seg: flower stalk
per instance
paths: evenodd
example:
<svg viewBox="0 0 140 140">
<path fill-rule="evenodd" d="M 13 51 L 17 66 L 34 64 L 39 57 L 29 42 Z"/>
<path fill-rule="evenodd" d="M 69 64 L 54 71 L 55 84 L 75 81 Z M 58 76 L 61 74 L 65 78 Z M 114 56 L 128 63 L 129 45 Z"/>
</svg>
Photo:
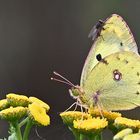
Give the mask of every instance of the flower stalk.
<svg viewBox="0 0 140 140">
<path fill-rule="evenodd" d="M 27 116 L 26 118 L 22 120 L 19 124 L 19 126 L 20 128 L 26 124 L 29 118 Z"/>
<path fill-rule="evenodd" d="M 18 120 L 11 122 L 11 124 L 13 127 L 15 131 L 14 134 L 15 132 L 15 136 L 16 138 L 15 139 L 20 140 L 22 140 L 22 136 L 20 128 L 18 122 Z M 13 139 L 13 140 L 14 140 L 14 139 Z"/>
<path fill-rule="evenodd" d="M 31 128 L 33 124 L 31 120 L 28 118 L 27 122 L 23 136 L 23 140 L 28 140 L 29 135 Z"/>
</svg>

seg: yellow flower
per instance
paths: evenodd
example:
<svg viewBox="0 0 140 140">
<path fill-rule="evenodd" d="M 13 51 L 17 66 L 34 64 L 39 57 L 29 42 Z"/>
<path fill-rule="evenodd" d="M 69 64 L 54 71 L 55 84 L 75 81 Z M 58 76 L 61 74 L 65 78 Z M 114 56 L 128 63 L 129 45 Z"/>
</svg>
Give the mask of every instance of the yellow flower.
<svg viewBox="0 0 140 140">
<path fill-rule="evenodd" d="M 139 130 L 140 126 L 140 121 L 138 120 L 134 120 L 123 117 L 119 117 L 115 119 L 115 123 L 113 124 L 117 127 L 119 127 L 128 128 L 126 127 L 133 128 L 138 128 Z"/>
<path fill-rule="evenodd" d="M 99 111 L 98 109 L 89 109 L 89 114 L 91 114 L 92 116 L 97 117 L 98 116 L 102 117 L 103 114 L 103 117 L 107 118 L 108 120 L 115 120 L 117 117 L 121 117 L 121 114 L 117 112 L 111 112 L 111 111 L 102 110 L 102 112 Z M 101 114 L 102 113 L 102 114 Z"/>
<path fill-rule="evenodd" d="M 9 107 L 9 105 L 7 101 L 7 99 L 3 99 L 1 100 L 0 101 L 0 110 L 1 110 L 5 109 Z"/>
<path fill-rule="evenodd" d="M 48 104 L 35 97 L 29 97 L 29 100 L 31 103 L 35 102 L 39 104 L 46 109 L 46 112 L 48 112 L 50 108 Z"/>
<path fill-rule="evenodd" d="M 76 120 L 78 120 L 83 119 L 81 120 L 87 119 L 91 117 L 88 113 L 84 113 L 79 111 L 66 111 L 68 112 L 64 112 L 60 113 L 60 115 L 64 123 L 68 125 L 73 125 L 73 121 Z"/>
<path fill-rule="evenodd" d="M 95 132 L 97 130 L 101 130 L 107 126 L 108 125 L 108 121 L 107 123 L 106 119 L 100 119 L 99 117 L 97 118 L 92 118 L 85 120 L 74 120 L 73 125 L 74 123 L 74 128 L 75 128 L 83 132 Z"/>
<path fill-rule="evenodd" d="M 6 95 L 8 103 L 12 106 L 21 106 L 25 107 L 28 106 L 29 102 L 29 100 L 27 96 L 15 94 L 14 93 L 10 93 Z"/>
<path fill-rule="evenodd" d="M 136 134 L 131 134 L 124 137 L 123 140 L 140 140 L 140 133 L 134 133 Z"/>
<path fill-rule="evenodd" d="M 44 109 L 41 105 L 40 105 L 34 102 L 35 103 L 29 104 L 29 108 L 28 106 L 29 110 L 29 116 L 31 119 L 31 121 L 32 119 L 34 123 L 39 125 L 46 126 L 50 124 L 50 118 L 46 113 L 45 107 Z"/>
<path fill-rule="evenodd" d="M 27 108 L 23 107 L 11 107 L 6 109 L 5 109 L 1 111 L 0 112 L 0 118 L 3 119 L 10 121 L 16 120 L 21 118 L 26 115 L 27 111 Z"/>
<path fill-rule="evenodd" d="M 113 138 L 113 140 L 119 140 L 123 139 L 126 135 L 131 134 L 133 133 L 132 129 L 128 128 L 124 129 L 116 134 Z"/>
</svg>

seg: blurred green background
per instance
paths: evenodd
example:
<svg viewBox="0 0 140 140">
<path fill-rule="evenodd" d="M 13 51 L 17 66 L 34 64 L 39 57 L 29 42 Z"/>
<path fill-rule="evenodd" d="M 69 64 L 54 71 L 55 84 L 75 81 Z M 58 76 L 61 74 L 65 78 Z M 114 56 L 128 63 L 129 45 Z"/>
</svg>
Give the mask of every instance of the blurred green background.
<svg viewBox="0 0 140 140">
<path fill-rule="evenodd" d="M 140 0 L 1 0 L 0 3 L 0 90 L 1 98 L 5 98 L 5 94 L 12 92 L 24 94 L 28 96 L 35 96 L 47 102 L 51 107 L 50 116 L 51 114 L 51 126 L 44 128 L 38 128 L 38 133 L 47 140 L 73 140 L 74 138 L 64 125 L 59 117 L 59 113 L 68 108 L 74 101 L 69 95 L 68 91 L 69 87 L 51 81 L 52 72 L 55 70 L 70 80 L 75 84 L 79 84 L 80 76 L 83 65 L 92 43 L 92 42 L 87 36 L 93 25 L 96 24 L 99 19 L 104 19 L 114 13 L 121 15 L 126 20 L 134 35 L 136 41 L 139 47 L 140 41 Z M 138 108 L 134 110 L 122 112 L 131 118 L 140 119 L 140 109 Z M 7 126 L 5 122 L 0 122 L 0 137 L 7 136 Z M 33 128 L 30 140 L 36 140 L 40 139 L 36 135 L 35 131 Z M 111 140 L 111 133 L 107 131 L 104 135 L 104 140 Z"/>
</svg>

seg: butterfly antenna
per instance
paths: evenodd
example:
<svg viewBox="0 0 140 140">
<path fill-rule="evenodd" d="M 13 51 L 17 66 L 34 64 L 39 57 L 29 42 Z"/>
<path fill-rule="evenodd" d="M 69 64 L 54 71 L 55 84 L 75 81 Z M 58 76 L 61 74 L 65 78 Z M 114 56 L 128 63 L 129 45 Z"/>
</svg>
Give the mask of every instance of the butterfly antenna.
<svg viewBox="0 0 140 140">
<path fill-rule="evenodd" d="M 64 77 L 58 73 L 54 71 L 53 73 L 57 76 L 58 76 L 72 85 L 75 86 L 72 82 Z"/>
<path fill-rule="evenodd" d="M 70 81 L 58 73 L 56 72 L 55 71 L 52 73 L 57 76 L 60 77 L 61 79 L 57 79 L 57 78 L 51 78 L 51 80 L 52 80 L 59 82 L 72 86 L 72 87 L 75 87 L 75 85 Z M 61 79 L 63 79 L 61 80 Z"/>
<path fill-rule="evenodd" d="M 55 81 L 66 84 L 67 85 L 72 86 L 72 87 L 74 86 L 69 83 L 65 81 L 55 78 L 51 77 L 51 80 Z"/>
</svg>

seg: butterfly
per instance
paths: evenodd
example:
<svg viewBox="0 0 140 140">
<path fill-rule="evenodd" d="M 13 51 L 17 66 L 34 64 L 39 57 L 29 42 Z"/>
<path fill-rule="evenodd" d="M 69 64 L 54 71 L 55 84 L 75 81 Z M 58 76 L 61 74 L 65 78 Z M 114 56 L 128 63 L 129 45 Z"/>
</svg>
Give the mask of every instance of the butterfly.
<svg viewBox="0 0 140 140">
<path fill-rule="evenodd" d="M 100 106 L 102 109 L 109 110 L 127 110 L 132 109 L 140 105 L 140 57 L 138 53 L 138 49 L 136 43 L 132 34 L 128 26 L 121 16 L 117 15 L 118 14 L 114 14 L 107 18 L 104 22 L 101 28 L 99 34 L 94 34 L 98 31 L 95 27 L 95 31 L 92 29 L 95 39 L 85 62 L 82 72 L 79 86 L 76 86 L 66 79 L 64 81 L 73 87 L 69 90 L 72 97 L 76 99 L 80 105 L 86 108 L 91 108 Z M 59 75 L 63 80 L 64 78 Z"/>
</svg>

